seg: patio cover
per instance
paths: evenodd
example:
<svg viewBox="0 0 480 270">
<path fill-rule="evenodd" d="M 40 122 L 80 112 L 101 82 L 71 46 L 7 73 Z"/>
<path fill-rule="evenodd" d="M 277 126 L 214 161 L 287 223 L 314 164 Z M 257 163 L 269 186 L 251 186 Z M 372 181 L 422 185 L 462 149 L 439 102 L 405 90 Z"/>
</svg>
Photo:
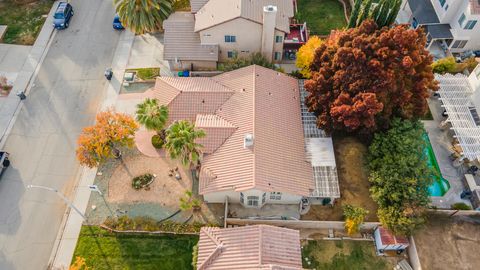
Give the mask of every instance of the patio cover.
<svg viewBox="0 0 480 270">
<path fill-rule="evenodd" d="M 473 91 L 466 76 L 462 74 L 453 75 L 449 74 L 437 75 L 434 77 L 440 82 L 440 88 L 439 92 L 442 105 L 445 109 L 448 115 L 447 121 L 450 122 L 455 133 L 455 136 L 458 140 L 463 152 L 463 156 L 470 160 L 474 160 L 480 158 L 480 127 L 475 120 L 477 107 L 474 105 L 472 97 Z"/>
<path fill-rule="evenodd" d="M 317 128 L 316 123 L 316 118 L 314 114 L 310 112 L 305 104 L 305 98 L 307 94 L 304 88 L 304 81 L 299 79 L 299 86 L 301 98 L 301 112 L 304 131 L 306 153 L 306 157 L 311 164 L 313 171 L 315 187 L 311 195 L 312 197 L 329 198 L 340 198 L 340 193 L 333 144 L 332 138 L 327 136 L 323 130 Z"/>
<path fill-rule="evenodd" d="M 409 5 L 414 17 L 419 24 L 436 24 L 440 23 L 439 19 L 436 13 L 432 4 L 431 0 L 408 0 Z"/>
<path fill-rule="evenodd" d="M 434 25 L 428 25 L 426 26 L 426 30 L 430 35 L 432 39 L 453 39 L 453 34 L 452 36 L 450 24 L 436 24 Z"/>
</svg>

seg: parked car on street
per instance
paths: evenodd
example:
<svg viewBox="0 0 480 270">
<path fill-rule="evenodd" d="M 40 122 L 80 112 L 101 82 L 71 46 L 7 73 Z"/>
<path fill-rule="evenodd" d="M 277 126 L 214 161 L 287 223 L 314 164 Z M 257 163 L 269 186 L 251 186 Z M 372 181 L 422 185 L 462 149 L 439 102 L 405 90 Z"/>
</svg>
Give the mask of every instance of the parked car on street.
<svg viewBox="0 0 480 270">
<path fill-rule="evenodd" d="M 54 14 L 54 22 L 53 24 L 54 28 L 59 29 L 63 29 L 68 28 L 71 19 L 74 14 L 73 7 L 68 3 L 64 2 L 60 2 L 58 5 L 56 10 Z"/>
<path fill-rule="evenodd" d="M 4 151 L 0 151 L 0 177 L 1 177 L 4 171 L 10 166 L 9 155 L 8 153 Z"/>
<path fill-rule="evenodd" d="M 117 30 L 123 30 L 124 28 L 124 27 L 121 22 L 120 19 L 119 15 L 117 14 L 116 14 L 113 20 L 113 28 Z"/>
</svg>

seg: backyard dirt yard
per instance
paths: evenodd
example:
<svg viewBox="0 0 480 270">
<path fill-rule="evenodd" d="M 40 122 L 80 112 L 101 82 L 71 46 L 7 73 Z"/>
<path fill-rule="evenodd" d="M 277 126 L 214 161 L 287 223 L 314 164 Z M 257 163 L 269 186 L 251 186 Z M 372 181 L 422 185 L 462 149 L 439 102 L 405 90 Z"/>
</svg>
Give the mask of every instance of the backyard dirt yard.
<svg viewBox="0 0 480 270">
<path fill-rule="evenodd" d="M 368 178 L 368 172 L 366 168 L 366 164 L 367 146 L 362 143 L 357 139 L 353 137 L 334 137 L 333 141 L 334 145 L 336 162 L 337 166 L 341 198 L 337 200 L 333 207 L 329 206 L 312 205 L 311 209 L 307 214 L 302 216 L 302 220 L 323 220 L 336 221 L 343 220 L 342 204 L 350 204 L 363 207 L 369 211 L 365 221 L 378 221 L 376 214 L 377 209 L 377 205 L 370 197 L 369 189 L 370 185 Z"/>
<path fill-rule="evenodd" d="M 450 218 L 446 216 L 435 215 L 430 217 L 429 221 L 424 230 L 418 232 L 414 237 L 422 268 L 426 270 L 458 269 L 467 270 L 480 269 L 480 256 L 478 256 L 480 245 L 480 216 L 475 219 L 469 217 L 457 216 Z"/>
<path fill-rule="evenodd" d="M 108 193 L 108 201 L 112 203 L 133 203 L 142 202 L 157 203 L 168 206 L 178 208 L 179 206 L 179 198 L 184 196 L 185 191 L 190 190 L 192 186 L 191 176 L 189 171 L 180 164 L 167 158 L 152 158 L 141 155 L 136 156 L 129 156 L 124 158 L 123 162 L 116 167 L 109 182 Z M 141 189 L 136 191 L 132 186 L 132 178 L 147 173 L 156 175 L 155 179 L 149 187 L 149 190 Z M 178 167 L 182 179 L 178 180 L 168 175 L 168 170 Z"/>
</svg>

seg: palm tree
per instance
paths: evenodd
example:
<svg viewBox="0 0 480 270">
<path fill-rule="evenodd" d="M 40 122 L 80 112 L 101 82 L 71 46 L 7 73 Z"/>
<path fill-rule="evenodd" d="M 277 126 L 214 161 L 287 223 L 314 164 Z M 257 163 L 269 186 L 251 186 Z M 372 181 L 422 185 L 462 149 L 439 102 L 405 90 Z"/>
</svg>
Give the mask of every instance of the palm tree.
<svg viewBox="0 0 480 270">
<path fill-rule="evenodd" d="M 168 108 L 164 105 L 159 106 L 158 101 L 155 99 L 146 98 L 144 102 L 137 105 L 136 115 L 136 119 L 140 124 L 144 125 L 147 130 L 152 130 L 157 132 L 160 136 L 164 135 L 164 127 L 168 120 Z"/>
<path fill-rule="evenodd" d="M 136 34 L 143 34 L 146 32 L 155 32 L 162 29 L 162 23 L 172 12 L 172 0 L 114 0 L 115 9 L 119 16 L 124 27 L 128 28 Z"/>
<path fill-rule="evenodd" d="M 202 145 L 195 142 L 196 139 L 205 137 L 206 133 L 202 130 L 197 130 L 193 124 L 185 120 L 181 120 L 173 123 L 166 131 L 166 141 L 165 148 L 169 154 L 171 158 L 175 159 L 179 158 L 184 166 L 192 165 L 193 166 L 197 165 L 200 159 Z"/>
</svg>

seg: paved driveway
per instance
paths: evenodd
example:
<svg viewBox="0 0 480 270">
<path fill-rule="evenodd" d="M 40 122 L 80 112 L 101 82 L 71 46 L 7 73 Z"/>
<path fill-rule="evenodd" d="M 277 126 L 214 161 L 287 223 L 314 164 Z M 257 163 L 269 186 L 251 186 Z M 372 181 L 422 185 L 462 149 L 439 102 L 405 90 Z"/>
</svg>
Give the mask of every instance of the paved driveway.
<svg viewBox="0 0 480 270">
<path fill-rule="evenodd" d="M 12 84 L 16 78 L 18 73 L 23 66 L 32 47 L 30 46 L 17 45 L 5 44 L 0 44 L 0 76 L 5 76 Z"/>
<path fill-rule="evenodd" d="M 71 1 L 76 12 L 69 29 L 57 33 L 21 112 L 6 143 L 6 150 L 10 152 L 12 164 L 0 183 L 0 270 L 14 269 L 25 270 L 46 269 L 47 265 L 66 207 L 64 203 L 53 193 L 42 190 L 26 190 L 25 186 L 29 184 L 43 185 L 58 188 L 70 197 L 79 171 L 79 166 L 75 159 L 75 148 L 76 140 L 81 128 L 92 123 L 96 111 L 103 98 L 106 81 L 103 76 L 104 69 L 110 66 L 120 33 L 113 30 L 111 24 L 114 12 L 111 0 L 104 1 L 86 0 L 75 0 Z"/>
</svg>

